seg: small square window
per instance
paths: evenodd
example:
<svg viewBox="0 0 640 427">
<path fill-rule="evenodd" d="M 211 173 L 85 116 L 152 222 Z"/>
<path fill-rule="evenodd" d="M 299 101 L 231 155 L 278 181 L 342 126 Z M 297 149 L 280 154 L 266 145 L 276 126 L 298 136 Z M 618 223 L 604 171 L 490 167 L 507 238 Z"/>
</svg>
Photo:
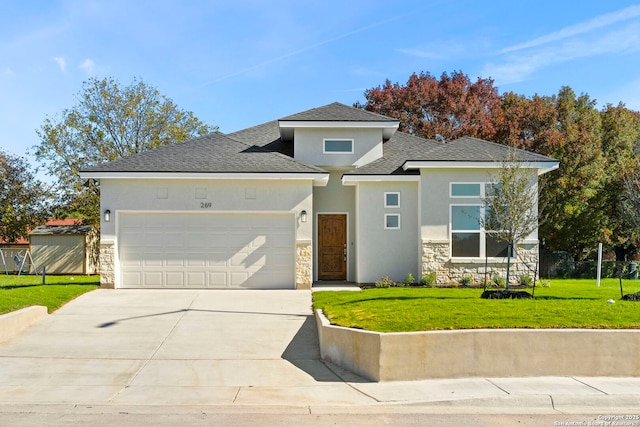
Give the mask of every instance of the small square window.
<svg viewBox="0 0 640 427">
<path fill-rule="evenodd" d="M 384 215 L 385 225 L 385 229 L 400 229 L 400 215 L 398 214 L 386 214 Z"/>
<path fill-rule="evenodd" d="M 336 153 L 349 154 L 353 153 L 353 139 L 325 139 L 323 146 L 323 153 Z"/>
<path fill-rule="evenodd" d="M 398 192 L 386 192 L 385 194 L 384 192 L 385 202 L 384 207 L 389 208 L 395 208 L 400 207 L 400 193 Z"/>
</svg>

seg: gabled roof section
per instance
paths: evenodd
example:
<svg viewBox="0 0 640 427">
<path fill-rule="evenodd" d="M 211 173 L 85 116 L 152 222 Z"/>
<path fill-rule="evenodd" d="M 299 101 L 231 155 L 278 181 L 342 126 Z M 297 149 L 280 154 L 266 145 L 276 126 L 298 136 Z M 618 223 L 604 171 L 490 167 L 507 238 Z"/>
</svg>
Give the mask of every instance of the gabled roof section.
<svg viewBox="0 0 640 427">
<path fill-rule="evenodd" d="M 334 102 L 325 106 L 314 108 L 278 119 L 280 122 L 287 121 L 311 121 L 315 122 L 330 121 L 344 121 L 367 122 L 398 122 L 398 120 L 382 115 L 346 105 L 338 102 Z"/>
<path fill-rule="evenodd" d="M 459 162 L 494 162 L 504 160 L 510 152 L 513 152 L 519 161 L 528 162 L 547 162 L 555 160 L 545 156 L 519 149 L 515 149 L 504 145 L 472 137 L 463 137 L 446 143 L 438 143 L 436 147 L 430 151 L 429 158 L 415 159 L 414 160 L 444 161 Z"/>
<path fill-rule="evenodd" d="M 173 173 L 203 174 L 228 173 L 299 173 L 326 174 L 326 170 L 310 165 L 306 165 L 276 151 L 271 151 L 258 145 L 251 145 L 218 132 L 192 139 L 182 143 L 176 143 L 110 162 L 84 169 L 81 174 L 87 178 L 98 178 L 102 175 L 107 176 L 117 173 L 135 174 L 140 173 Z"/>
<path fill-rule="evenodd" d="M 342 103 L 334 102 L 334 103 L 308 110 L 284 117 L 278 120 L 281 138 L 285 141 L 292 141 L 294 128 L 316 128 L 320 127 L 349 128 L 357 127 L 362 128 L 378 128 L 382 130 L 384 139 L 389 139 L 395 132 L 399 125 L 399 120 L 361 109 L 348 106 Z"/>
<path fill-rule="evenodd" d="M 384 153 L 382 158 L 344 174 L 348 181 L 358 176 L 387 175 L 418 175 L 421 168 L 489 168 L 500 167 L 499 162 L 505 159 L 513 149 L 507 146 L 471 137 L 464 137 L 447 143 L 443 143 L 433 140 L 417 137 L 398 131 L 389 141 L 385 142 L 383 147 Z M 524 166 L 538 169 L 540 174 L 557 168 L 558 164 L 557 160 L 541 155 L 523 150 L 515 149 L 516 158 L 522 162 Z"/>
</svg>

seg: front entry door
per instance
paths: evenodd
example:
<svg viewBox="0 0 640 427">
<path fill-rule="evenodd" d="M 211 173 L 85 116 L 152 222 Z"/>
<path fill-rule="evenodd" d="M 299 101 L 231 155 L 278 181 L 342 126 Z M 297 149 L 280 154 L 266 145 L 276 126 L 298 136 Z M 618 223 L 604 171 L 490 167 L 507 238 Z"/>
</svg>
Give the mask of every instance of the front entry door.
<svg viewBox="0 0 640 427">
<path fill-rule="evenodd" d="M 318 217 L 318 265 L 319 267 L 318 280 L 346 280 L 347 264 L 347 227 L 346 214 L 320 214 Z"/>
</svg>

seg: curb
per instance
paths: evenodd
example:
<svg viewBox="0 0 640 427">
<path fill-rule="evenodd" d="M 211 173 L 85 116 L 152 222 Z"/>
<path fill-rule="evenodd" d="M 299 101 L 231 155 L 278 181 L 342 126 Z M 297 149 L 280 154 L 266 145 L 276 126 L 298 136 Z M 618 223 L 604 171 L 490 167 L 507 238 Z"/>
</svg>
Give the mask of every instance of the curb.
<svg viewBox="0 0 640 427">
<path fill-rule="evenodd" d="M 47 307 L 43 306 L 31 306 L 15 311 L 0 315 L 0 342 L 3 342 L 13 338 L 18 335 L 24 330 L 40 319 L 48 315 Z"/>
</svg>

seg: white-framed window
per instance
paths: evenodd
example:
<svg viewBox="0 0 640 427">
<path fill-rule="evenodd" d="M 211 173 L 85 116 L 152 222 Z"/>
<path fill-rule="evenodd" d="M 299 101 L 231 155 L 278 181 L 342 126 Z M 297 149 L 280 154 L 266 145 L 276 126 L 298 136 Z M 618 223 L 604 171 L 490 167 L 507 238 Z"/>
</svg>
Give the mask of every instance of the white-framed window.
<svg viewBox="0 0 640 427">
<path fill-rule="evenodd" d="M 476 182 L 477 183 L 450 183 L 450 197 L 454 198 L 463 197 L 481 197 L 481 193 L 482 185 Z"/>
<path fill-rule="evenodd" d="M 482 205 L 472 205 L 452 204 L 450 207 L 451 241 L 451 258 L 503 258 L 507 257 L 508 251 L 508 246 L 507 242 L 498 239 L 491 230 L 485 230 L 481 225 L 481 215 L 485 214 L 484 209 Z M 510 256 L 514 257 L 513 250 Z"/>
<path fill-rule="evenodd" d="M 350 154 L 354 153 L 354 139 L 323 139 L 323 154 Z"/>
<path fill-rule="evenodd" d="M 384 195 L 384 207 L 387 208 L 399 208 L 400 206 L 400 192 L 385 192 Z"/>
<path fill-rule="evenodd" d="M 492 182 L 487 182 L 483 183 L 479 182 L 459 182 L 455 183 L 450 183 L 450 198 L 477 198 L 490 197 L 500 184 Z"/>
<path fill-rule="evenodd" d="M 400 214 L 384 214 L 384 228 L 387 229 L 400 229 L 401 227 L 401 221 Z"/>
</svg>

